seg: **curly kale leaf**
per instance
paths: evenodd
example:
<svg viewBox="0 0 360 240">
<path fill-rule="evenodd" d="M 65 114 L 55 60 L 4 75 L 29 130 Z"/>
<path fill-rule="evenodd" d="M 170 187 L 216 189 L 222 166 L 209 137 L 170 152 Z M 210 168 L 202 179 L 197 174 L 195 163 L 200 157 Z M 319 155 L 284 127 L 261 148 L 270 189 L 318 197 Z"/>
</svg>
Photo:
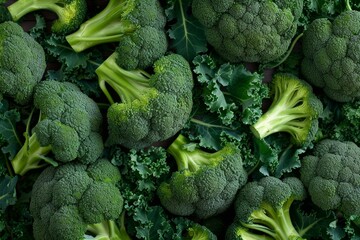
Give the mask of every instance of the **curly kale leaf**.
<svg viewBox="0 0 360 240">
<path fill-rule="evenodd" d="M 16 154 L 20 148 L 22 144 L 17 134 L 16 125 L 20 120 L 20 114 L 17 109 L 9 109 L 9 104 L 6 100 L 0 101 L 0 138 L 4 144 L 0 144 L 1 150 L 5 157 L 11 160 Z"/>
<path fill-rule="evenodd" d="M 198 87 L 202 93 L 202 98 L 208 109 L 211 113 L 216 113 L 225 125 L 230 125 L 239 118 L 243 123 L 248 125 L 254 123 L 262 114 L 262 103 L 264 98 L 268 97 L 269 93 L 268 87 L 263 82 L 263 75 L 256 73 L 252 73 L 246 69 L 243 65 L 236 65 L 225 63 L 220 65 L 215 62 L 213 58 L 207 55 L 196 56 L 193 62 L 195 66 L 193 71 L 197 76 L 197 80 L 200 86 Z"/>
<path fill-rule="evenodd" d="M 197 54 L 203 53 L 207 51 L 207 44 L 204 30 L 198 20 L 193 17 L 190 12 L 192 0 L 168 0 L 168 6 L 165 11 L 170 27 L 168 33 L 170 40 L 170 48 L 175 50 L 175 52 L 181 55 L 189 61 L 192 61 Z"/>
</svg>

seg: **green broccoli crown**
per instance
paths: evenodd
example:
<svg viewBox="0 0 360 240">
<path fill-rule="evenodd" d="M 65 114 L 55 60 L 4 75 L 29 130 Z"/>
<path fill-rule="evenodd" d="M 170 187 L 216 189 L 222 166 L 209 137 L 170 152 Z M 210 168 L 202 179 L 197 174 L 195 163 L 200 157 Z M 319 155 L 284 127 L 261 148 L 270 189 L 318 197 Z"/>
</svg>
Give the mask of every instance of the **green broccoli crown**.
<svg viewBox="0 0 360 240">
<path fill-rule="evenodd" d="M 174 158 L 178 167 L 178 171 L 174 172 L 170 180 L 161 184 L 158 189 L 158 193 L 161 203 L 167 210 L 176 215 L 187 216 L 193 214 L 200 218 L 207 218 L 225 211 L 232 203 L 239 188 L 245 184 L 247 180 L 247 174 L 243 167 L 240 151 L 234 145 L 228 145 L 217 152 L 211 153 L 197 148 L 191 151 L 185 147 L 190 143 L 183 135 L 179 135 L 173 143 L 169 146 L 168 151 Z"/>
<path fill-rule="evenodd" d="M 343 142 L 336 140 L 325 139 L 316 144 L 312 154 L 302 158 L 300 171 L 301 175 L 301 179 L 307 188 L 313 202 L 315 204 L 324 210 L 340 210 L 347 216 L 360 214 L 360 177 L 360 149 L 354 142 Z"/>
<path fill-rule="evenodd" d="M 78 240 L 83 239 L 85 233 L 89 235 L 103 235 L 111 222 L 119 218 L 123 207 L 123 199 L 116 185 L 121 179 L 119 170 L 106 159 L 101 159 L 89 166 L 75 163 L 68 163 L 56 168 L 52 166 L 45 169 L 34 183 L 30 205 L 30 211 L 34 219 L 33 227 L 34 231 L 34 236 L 36 240 L 45 240 L 49 239 L 60 240 Z"/>
<path fill-rule="evenodd" d="M 301 65 L 301 71 L 307 81 L 317 87 L 322 88 L 325 94 L 330 98 L 336 101 L 343 102 L 348 102 L 355 98 L 360 96 L 360 76 L 357 70 L 360 65 L 360 56 L 357 54 L 360 47 L 359 39 L 360 25 L 360 12 L 356 11 L 344 11 L 332 21 L 324 18 L 314 20 L 308 27 L 304 33 L 302 46 L 303 48 L 304 58 Z"/>
<path fill-rule="evenodd" d="M 41 80 L 46 68 L 45 53 L 40 44 L 38 43 L 17 24 L 12 22 L 5 22 L 0 24 L 0 95 L 8 96 L 14 99 L 14 101 L 20 104 L 27 104 L 32 98 L 35 85 Z"/>
<path fill-rule="evenodd" d="M 13 21 L 19 21 L 22 17 L 31 12 L 39 10 L 48 10 L 53 12 L 57 15 L 58 19 L 55 20 L 52 25 L 52 31 L 59 34 L 66 34 L 70 33 L 74 31 L 78 28 L 85 18 L 86 14 L 87 5 L 85 0 L 22 0 L 18 0 L 7 7 Z"/>
<path fill-rule="evenodd" d="M 72 161 L 76 159 L 83 163 L 87 163 L 94 162 L 102 154 L 103 148 L 103 142 L 100 133 L 100 128 L 102 120 L 102 116 L 96 103 L 73 84 L 65 82 L 49 81 L 43 81 L 36 86 L 34 97 L 34 106 L 40 110 L 41 116 L 40 120 L 33 129 L 33 134 L 26 132 L 28 136 L 26 142 L 12 161 L 12 164 L 15 172 L 21 175 L 25 174 L 30 169 L 42 167 L 41 160 L 49 161 L 46 157 L 51 150 L 56 161 L 65 162 Z"/>
<path fill-rule="evenodd" d="M 80 29 L 74 33 L 70 34 L 66 38 L 70 45 L 76 52 L 80 52 L 97 45 L 112 42 L 119 42 L 119 46 L 117 50 L 121 58 L 118 64 L 125 69 L 132 69 L 149 67 L 156 60 L 166 53 L 167 47 L 167 40 L 165 30 L 166 18 L 163 9 L 158 0 L 110 0 L 107 6 L 99 13 L 81 25 Z"/>
<path fill-rule="evenodd" d="M 107 113 L 109 134 L 108 145 L 120 144 L 128 148 L 142 148 L 159 141 L 165 140 L 177 133 L 184 125 L 189 118 L 192 107 L 192 94 L 193 82 L 192 73 L 188 62 L 182 57 L 176 54 L 172 54 L 162 57 L 154 63 L 154 73 L 151 75 L 141 70 L 126 71 L 116 64 L 117 53 L 113 53 L 96 71 L 99 79 L 99 85 L 112 104 Z M 117 93 L 122 102 L 116 103 L 106 87 L 107 84 Z"/>
<path fill-rule="evenodd" d="M 239 192 L 236 198 L 235 203 L 236 219 L 235 224 L 236 226 L 229 230 L 231 235 L 238 234 L 238 236 L 244 236 L 253 237 L 251 239 L 262 239 L 261 236 L 267 236 L 263 239 L 280 239 L 284 240 L 289 239 L 301 239 L 301 237 L 292 224 L 290 213 L 290 208 L 294 200 L 300 201 L 306 199 L 306 191 L 304 186 L 298 178 L 293 177 L 289 177 L 282 180 L 270 176 L 268 177 L 264 177 L 258 181 L 248 182 Z M 242 239 L 241 237 L 232 239 Z"/>
<path fill-rule="evenodd" d="M 262 115 L 256 123 L 250 127 L 255 137 L 262 139 L 274 133 L 281 132 L 286 132 L 290 134 L 292 142 L 297 145 L 302 145 L 309 141 L 309 138 L 316 136 L 314 133 L 317 129 L 317 119 L 323 110 L 323 106 L 320 100 L 313 94 L 311 86 L 305 82 L 292 75 L 280 73 L 274 76 L 271 84 L 271 88 L 273 96 L 273 101 L 266 113 Z"/>
<path fill-rule="evenodd" d="M 297 30 L 297 21 L 302 13 L 303 5 L 303 0 L 288 1 L 284 0 L 273 0 L 275 1 L 259 0 L 254 1 L 248 0 L 194 0 L 192 4 L 192 10 L 193 14 L 205 27 L 205 31 L 207 40 L 224 59 L 233 62 L 257 62 L 264 63 L 272 61 L 281 57 L 287 50 Z"/>
</svg>

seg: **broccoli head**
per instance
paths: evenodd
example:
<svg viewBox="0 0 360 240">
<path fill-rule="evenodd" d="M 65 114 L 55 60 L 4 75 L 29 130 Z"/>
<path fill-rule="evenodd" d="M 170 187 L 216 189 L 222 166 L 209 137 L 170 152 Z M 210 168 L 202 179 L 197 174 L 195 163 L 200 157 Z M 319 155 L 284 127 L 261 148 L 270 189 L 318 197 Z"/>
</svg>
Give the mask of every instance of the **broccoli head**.
<svg viewBox="0 0 360 240">
<path fill-rule="evenodd" d="M 39 10 L 48 10 L 53 12 L 57 15 L 58 19 L 53 22 L 51 30 L 55 33 L 62 34 L 67 34 L 72 32 L 76 30 L 84 20 L 86 15 L 86 11 L 87 7 L 86 0 L 17 0 L 6 8 L 2 7 L 0 9 L 0 13 L 3 13 L 5 17 L 4 18 L 8 20 L 12 20 L 16 22 L 20 20 L 24 16 L 31 12 Z M 8 19 L 9 14 L 12 19 Z"/>
<path fill-rule="evenodd" d="M 325 18 L 316 19 L 310 24 L 304 33 L 302 46 L 304 55 L 301 65 L 301 71 L 307 81 L 311 84 L 322 89 L 327 96 L 332 99 L 339 102 L 348 102 L 355 98 L 360 97 L 360 75 L 357 70 L 360 68 L 360 57 L 358 53 L 360 48 L 360 12 L 356 11 L 344 11 L 332 21 Z"/>
<path fill-rule="evenodd" d="M 97 45 L 112 42 L 119 42 L 118 51 L 121 58 L 118 64 L 125 69 L 132 69 L 150 67 L 152 63 L 166 53 L 167 47 L 167 40 L 165 30 L 166 19 L 163 9 L 158 0 L 110 0 L 105 8 L 99 13 L 82 24 L 79 30 L 71 34 L 66 37 L 67 41 L 76 52 L 80 52 Z"/>
<path fill-rule="evenodd" d="M 289 74 L 279 73 L 273 76 L 271 84 L 271 89 L 273 96 L 272 102 L 269 108 L 250 129 L 257 138 L 262 139 L 274 133 L 281 132 L 290 133 L 292 142 L 297 145 L 304 145 L 315 137 L 318 127 L 318 118 L 323 110 L 323 106 L 321 102 L 314 94 L 310 85 L 294 76 Z"/>
<path fill-rule="evenodd" d="M 342 212 L 347 216 L 360 214 L 360 149 L 354 142 L 344 142 L 336 140 L 324 139 L 316 144 L 312 154 L 304 157 L 301 161 L 301 166 L 300 170 L 301 178 L 304 184 L 308 189 L 309 194 L 314 204 L 324 210 L 338 210 Z"/>
<path fill-rule="evenodd" d="M 162 57 L 154 63 L 154 73 L 151 75 L 141 70 L 134 70 L 130 71 L 122 69 L 116 62 L 117 53 L 113 53 L 108 59 L 104 61 L 96 71 L 99 79 L 99 83 L 100 87 L 111 103 L 107 113 L 109 137 L 107 143 L 110 145 L 119 144 L 129 148 L 133 148 L 138 149 L 149 146 L 156 142 L 165 140 L 176 134 L 179 130 L 183 128 L 189 117 L 192 109 L 192 96 L 193 82 L 192 73 L 188 62 L 181 56 L 176 54 L 172 54 Z M 122 102 L 116 102 L 107 88 L 107 84 L 117 93 Z"/>
<path fill-rule="evenodd" d="M 222 57 L 231 62 L 253 62 L 266 63 L 280 58 L 287 50 L 291 43 L 292 39 L 296 33 L 297 27 L 297 21 L 302 13 L 303 5 L 303 0 L 295 0 L 291 1 L 285 0 L 274 0 L 270 1 L 266 0 L 194 0 L 192 4 L 192 11 L 194 16 L 204 25 L 207 40 Z"/>
<path fill-rule="evenodd" d="M 73 84 L 67 82 L 47 81 L 43 81 L 36 86 L 34 96 L 34 104 L 36 108 L 40 110 L 40 120 L 33 129 L 32 134 L 28 128 L 25 134 L 26 139 L 25 143 L 11 162 L 15 173 L 22 175 L 30 170 L 42 167 L 44 162 L 55 163 L 48 156 L 51 151 L 56 161 L 63 162 L 68 162 L 76 159 L 83 163 L 88 163 L 93 162 L 101 156 L 103 149 L 103 143 L 100 131 L 102 116 L 97 105 L 93 100 L 83 93 Z"/>
<path fill-rule="evenodd" d="M 239 188 L 245 184 L 247 180 L 247 173 L 243 167 L 240 151 L 234 145 L 228 144 L 220 150 L 216 152 L 207 152 L 198 148 L 191 150 L 185 147 L 191 142 L 182 135 L 179 135 L 169 147 L 168 151 L 174 158 L 177 164 L 177 171 L 173 173 L 169 181 L 161 183 L 157 191 L 159 197 L 162 205 L 170 212 L 176 215 L 184 216 L 195 215 L 199 218 L 204 219 L 218 214 L 226 210 L 232 203 Z"/>
<path fill-rule="evenodd" d="M 228 229 L 226 235 L 226 240 L 255 239 L 261 239 L 268 240 L 272 239 L 283 240 L 301 240 L 302 238 L 294 226 L 290 214 L 290 208 L 295 200 L 300 201 L 306 199 L 306 191 L 303 184 L 298 178 L 292 177 L 284 178 L 283 180 L 269 176 L 264 177 L 257 181 L 249 182 L 241 189 L 236 197 L 235 204 L 235 210 L 236 214 L 235 221 Z"/>
<path fill-rule="evenodd" d="M 95 237 L 100 236 L 104 239 L 122 239 L 116 221 L 120 216 L 123 206 L 123 199 L 118 188 L 116 186 L 121 180 L 121 176 L 119 170 L 106 159 L 101 159 L 89 165 L 71 162 L 55 168 L 51 166 L 45 169 L 39 176 L 33 186 L 30 205 L 30 212 L 34 218 L 33 227 L 34 238 L 37 240 L 83 240 L 85 234 Z"/>
<path fill-rule="evenodd" d="M 45 55 L 44 49 L 27 33 L 17 24 L 9 21 L 0 24 L 0 100 L 2 95 L 13 98 L 16 103 L 21 104 L 27 104 L 32 98 L 35 85 L 41 80 L 46 68 Z"/>
</svg>

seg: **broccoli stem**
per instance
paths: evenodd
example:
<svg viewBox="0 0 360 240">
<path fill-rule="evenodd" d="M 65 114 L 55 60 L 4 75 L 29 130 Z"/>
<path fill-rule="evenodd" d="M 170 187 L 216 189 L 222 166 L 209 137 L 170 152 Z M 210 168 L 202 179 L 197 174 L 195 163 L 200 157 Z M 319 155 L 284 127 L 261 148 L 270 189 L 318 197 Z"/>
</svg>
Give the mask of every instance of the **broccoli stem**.
<svg viewBox="0 0 360 240">
<path fill-rule="evenodd" d="M 192 151 L 185 148 L 185 144 L 186 145 L 190 143 L 184 136 L 180 134 L 168 148 L 167 152 L 174 157 L 177 164 L 178 170 L 188 170 L 192 172 L 196 172 L 203 165 L 214 165 L 218 164 L 218 162 L 222 160 L 222 154 L 221 150 L 215 153 L 209 153 L 204 151 L 197 148 Z"/>
<path fill-rule="evenodd" d="M 19 175 L 23 175 L 30 170 L 35 169 L 41 168 L 45 166 L 50 162 L 54 165 L 57 165 L 45 156 L 51 151 L 51 146 L 41 146 L 37 139 L 35 132 L 30 138 L 26 135 L 26 140 L 24 144 L 17 154 L 12 160 L 11 163 L 13 167 L 14 172 Z M 45 163 L 41 164 L 40 161 L 45 161 Z M 27 133 L 24 134 L 27 135 Z"/>
<path fill-rule="evenodd" d="M 13 21 L 17 21 L 24 16 L 29 13 L 38 10 L 43 10 L 41 9 L 49 10 L 55 12 L 59 17 L 63 11 L 63 6 L 56 4 L 60 1 L 58 0 L 37 1 L 21 0 L 17 0 L 17 1 L 13 3 L 8 7 L 8 11 L 9 11 L 13 19 Z"/>
<path fill-rule="evenodd" d="M 88 233 L 94 236 L 96 240 L 131 240 L 131 239 L 127 233 L 122 219 L 120 229 L 117 225 L 116 222 L 112 220 L 108 220 L 101 223 L 95 224 L 91 224 L 87 226 L 87 233 Z"/>
<path fill-rule="evenodd" d="M 96 74 L 98 75 L 99 85 L 111 104 L 116 103 L 107 89 L 106 84 L 107 84 L 117 93 L 120 98 L 122 102 L 129 103 L 136 99 L 141 99 L 146 91 L 147 91 L 151 88 L 149 84 L 149 74 L 141 70 L 135 70 L 129 71 L 123 69 L 116 64 L 116 59 L 119 55 L 115 52 L 104 61 L 96 70 Z"/>
<path fill-rule="evenodd" d="M 301 240 L 302 238 L 293 225 L 290 214 L 290 207 L 294 199 L 291 198 L 284 203 L 282 207 L 278 209 L 274 209 L 270 204 L 263 203 L 260 209 L 252 213 L 250 218 L 252 223 L 242 223 L 243 226 L 256 231 L 261 232 L 271 237 L 276 240 L 287 240 L 292 239 Z"/>
<path fill-rule="evenodd" d="M 350 1 L 349 0 L 345 0 L 346 7 L 346 11 L 347 10 L 351 11 L 352 9 L 351 4 L 350 6 Z"/>
<path fill-rule="evenodd" d="M 135 0 L 110 0 L 107 6 L 99 13 L 93 17 L 88 20 L 80 26 L 80 29 L 70 35 L 66 36 L 67 41 L 76 52 L 80 52 L 97 45 L 105 43 L 116 42 L 120 41 L 123 36 L 130 33 L 134 32 L 138 27 L 130 21 L 126 19 L 127 15 L 132 12 L 135 6 Z"/>
<path fill-rule="evenodd" d="M 289 84 L 284 84 L 280 82 L 274 83 L 275 89 L 275 97 L 270 107 L 259 119 L 254 125 L 250 126 L 250 129 L 257 138 L 262 139 L 276 132 L 288 132 L 295 138 L 297 143 L 305 141 L 307 136 L 302 136 L 305 138 L 301 140 L 302 133 L 304 128 L 310 128 L 311 121 L 307 118 L 309 117 L 307 103 L 304 98 L 307 94 L 305 88 L 300 85 L 293 86 Z"/>
</svg>

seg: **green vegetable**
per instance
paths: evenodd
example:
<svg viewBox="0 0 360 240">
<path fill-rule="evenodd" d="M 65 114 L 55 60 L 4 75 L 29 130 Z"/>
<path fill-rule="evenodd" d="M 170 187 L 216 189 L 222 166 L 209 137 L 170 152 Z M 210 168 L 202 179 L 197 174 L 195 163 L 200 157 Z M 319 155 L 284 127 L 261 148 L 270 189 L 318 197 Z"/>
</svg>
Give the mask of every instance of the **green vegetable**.
<svg viewBox="0 0 360 240">
<path fill-rule="evenodd" d="M 5 22 L 0 24 L 0 100 L 3 96 L 13 98 L 15 102 L 22 104 L 26 104 L 31 101 L 35 85 L 41 80 L 46 68 L 45 53 L 41 45 L 37 42 L 17 24 L 12 22 Z"/>
<path fill-rule="evenodd" d="M 280 58 L 287 50 L 297 30 L 297 22 L 301 14 L 303 7 L 303 0 L 293 0 L 295 1 L 279 0 L 270 1 L 264 0 L 194 0 L 192 7 L 193 14 L 205 27 L 205 32 L 207 40 L 215 49 L 216 52 L 228 61 L 235 62 L 255 62 L 266 63 Z"/>
<path fill-rule="evenodd" d="M 306 191 L 302 183 L 298 178 L 292 177 L 284 178 L 283 180 L 273 177 L 264 177 L 257 181 L 249 182 L 241 189 L 235 200 L 235 208 L 236 216 L 235 221 L 228 229 L 226 237 L 227 240 L 253 239 L 276 240 L 299 240 L 303 239 L 293 225 L 292 218 L 290 214 L 290 208 L 295 200 L 300 201 L 304 200 L 306 196 Z"/>
<path fill-rule="evenodd" d="M 4 15 L 4 18 L 8 20 L 12 20 L 16 22 L 29 13 L 40 10 L 48 10 L 55 13 L 58 18 L 52 24 L 51 30 L 55 33 L 62 34 L 66 34 L 70 33 L 78 28 L 85 18 L 86 14 L 87 6 L 86 0 L 21 0 L 17 0 L 6 8 L 4 6 L 0 7 L 0 15 Z M 4 20 L 1 17 L 0 20 Z M 11 15 L 11 19 L 9 18 Z"/>
<path fill-rule="evenodd" d="M 360 11 L 348 11 L 340 13 L 333 21 L 325 18 L 316 19 L 309 25 L 304 33 L 303 42 L 303 52 L 305 56 L 302 61 L 301 68 L 302 73 L 307 81 L 313 85 L 322 89 L 327 96 L 332 99 L 339 102 L 348 102 L 360 96 L 360 82 L 357 70 L 360 64 L 359 51 L 360 47 L 359 43 L 360 19 Z"/>
<path fill-rule="evenodd" d="M 292 75 L 279 73 L 274 76 L 271 83 L 271 87 L 273 94 L 273 99 L 269 108 L 260 118 L 256 123 L 251 126 L 251 130 L 257 138 L 262 139 L 272 134 L 279 132 L 286 132 L 290 134 L 292 142 L 297 145 L 303 145 L 307 142 L 312 141 L 318 128 L 317 123 L 318 125 L 317 119 L 323 110 L 322 102 L 313 94 L 311 86 L 305 82 Z"/>
<path fill-rule="evenodd" d="M 97 45 L 112 42 L 120 42 L 117 51 L 121 57 L 118 60 L 118 64 L 125 69 L 143 68 L 151 66 L 153 62 L 165 54 L 167 47 L 167 41 L 164 28 L 166 21 L 164 11 L 157 0 L 110 0 L 107 6 L 99 13 L 82 24 L 79 30 L 66 37 L 67 41 L 76 52 L 80 52 Z"/>
<path fill-rule="evenodd" d="M 57 163 L 47 155 L 52 152 L 56 161 L 63 162 L 67 162 L 77 160 L 83 163 L 87 163 L 94 162 L 102 154 L 103 148 L 102 136 L 100 134 L 100 128 L 102 121 L 102 116 L 98 107 L 94 101 L 86 95 L 81 92 L 76 86 L 70 83 L 64 83 L 53 81 L 43 81 L 36 86 L 34 97 L 34 106 L 40 110 L 40 119 L 31 133 L 28 125 L 25 135 L 25 143 L 12 160 L 11 163 L 16 174 L 23 175 L 29 170 L 44 167 L 44 161 L 56 165 Z"/>
<path fill-rule="evenodd" d="M 307 154 L 302 160 L 302 165 L 300 171 L 301 175 L 301 179 L 307 188 L 312 201 L 317 206 L 324 210 L 338 210 L 347 216 L 360 214 L 360 190 L 358 181 L 360 170 L 360 148 L 352 142 L 342 142 L 337 140 L 325 139 L 316 144 L 315 148 L 312 154 Z"/>
<path fill-rule="evenodd" d="M 230 144 L 218 151 L 213 153 L 202 150 L 198 148 L 192 149 L 187 148 L 191 144 L 183 135 L 179 135 L 169 147 L 168 151 L 174 158 L 177 165 L 177 169 L 168 181 L 163 182 L 158 189 L 158 195 L 162 204 L 167 210 L 176 215 L 184 216 L 195 215 L 199 218 L 204 219 L 223 212 L 230 207 L 239 188 L 245 184 L 247 180 L 247 174 L 243 167 L 240 151 L 234 146 Z"/>
<path fill-rule="evenodd" d="M 34 218 L 33 228 L 35 240 L 46 240 L 50 239 L 59 240 L 82 240 L 85 234 L 93 236 L 97 239 L 129 239 L 126 232 L 122 232 L 115 222 L 120 216 L 123 205 L 123 199 L 118 188 L 116 186 L 121 180 L 121 176 L 119 170 L 106 159 L 101 159 L 90 165 L 86 165 L 74 163 L 68 163 L 56 168 L 51 166 L 45 169 L 34 183 L 30 205 L 30 211 Z"/>
<path fill-rule="evenodd" d="M 192 94 L 193 82 L 191 70 L 188 62 L 181 56 L 176 54 L 172 54 L 162 57 L 154 63 L 154 73 L 151 75 L 141 70 L 127 71 L 116 64 L 116 58 L 121 56 L 114 52 L 96 71 L 99 79 L 100 87 L 110 102 L 112 104 L 107 113 L 109 138 L 107 139 L 109 145 L 119 144 L 129 148 L 133 148 L 138 149 L 146 147 L 156 142 L 165 140 L 176 134 L 184 125 L 189 118 L 192 107 Z M 122 100 L 118 104 L 114 99 L 112 95 L 107 89 L 108 84 Z"/>
</svg>

